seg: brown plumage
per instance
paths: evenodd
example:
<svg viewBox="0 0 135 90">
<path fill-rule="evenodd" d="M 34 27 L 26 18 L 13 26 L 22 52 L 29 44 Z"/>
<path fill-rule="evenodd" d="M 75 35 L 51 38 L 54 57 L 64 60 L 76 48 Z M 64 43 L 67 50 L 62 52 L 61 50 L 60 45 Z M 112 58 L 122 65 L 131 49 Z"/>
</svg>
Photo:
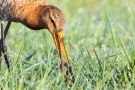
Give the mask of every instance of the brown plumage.
<svg viewBox="0 0 135 90">
<path fill-rule="evenodd" d="M 74 82 L 74 78 L 72 73 L 71 66 L 69 64 L 68 58 L 66 52 L 62 38 L 63 26 L 64 28 L 65 21 L 63 13 L 57 7 L 49 5 L 47 5 L 47 0 L 0 0 L 0 21 L 18 22 L 21 23 L 29 28 L 33 30 L 48 29 L 49 31 L 52 35 L 55 42 L 56 47 L 58 54 L 61 69 L 63 72 L 63 66 L 66 65 L 68 68 L 67 72 L 69 72 L 72 76 L 72 80 L 70 81 Z M 1 35 L 1 42 L 2 40 L 1 48 L 4 48 L 4 40 L 6 35 L 5 33 L 8 31 L 5 31 L 9 28 L 10 24 L 9 24 L 5 30 L 4 34 L 5 36 Z M 66 60 L 66 63 L 62 62 L 61 49 Z M 69 76 L 68 78 L 68 73 L 65 75 L 66 79 L 66 80 L 70 80 Z M 5 55 L 4 56 L 6 57 L 5 50 L 2 49 L 2 51 Z M 7 58 L 7 64 L 9 64 Z M 4 26 L 0 25 L 2 26 L 1 29 L 1 30 L 3 29 L 2 27 Z"/>
</svg>

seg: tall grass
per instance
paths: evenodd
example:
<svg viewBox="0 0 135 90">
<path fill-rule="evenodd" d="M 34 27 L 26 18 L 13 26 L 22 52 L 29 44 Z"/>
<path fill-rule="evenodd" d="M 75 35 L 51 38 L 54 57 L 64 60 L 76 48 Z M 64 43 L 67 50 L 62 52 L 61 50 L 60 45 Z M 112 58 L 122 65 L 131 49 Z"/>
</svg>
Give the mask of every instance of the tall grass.
<svg viewBox="0 0 135 90">
<path fill-rule="evenodd" d="M 69 58 L 72 66 L 75 77 L 75 82 L 72 87 L 68 86 L 64 81 L 63 73 L 61 73 L 54 43 L 50 34 L 47 30 L 35 31 L 30 30 L 22 25 L 21 24 L 13 23 L 9 31 L 8 35 L 6 39 L 6 44 L 8 48 L 8 53 L 10 57 L 10 61 L 12 66 L 12 70 L 10 74 L 6 67 L 6 65 L 3 58 L 2 68 L 0 72 L 0 88 L 4 90 L 10 89 L 13 90 L 71 90 L 91 90 L 89 89 L 96 90 L 101 89 L 110 90 L 114 89 L 117 90 L 124 89 L 131 90 L 135 89 L 135 59 L 134 55 L 135 55 L 134 41 L 135 41 L 134 37 L 135 33 L 134 34 L 135 24 L 135 11 L 134 0 L 99 0 L 53 0 L 49 0 L 48 4 L 54 5 L 58 7 L 63 11 L 66 21 L 64 32 L 64 40 Z"/>
</svg>

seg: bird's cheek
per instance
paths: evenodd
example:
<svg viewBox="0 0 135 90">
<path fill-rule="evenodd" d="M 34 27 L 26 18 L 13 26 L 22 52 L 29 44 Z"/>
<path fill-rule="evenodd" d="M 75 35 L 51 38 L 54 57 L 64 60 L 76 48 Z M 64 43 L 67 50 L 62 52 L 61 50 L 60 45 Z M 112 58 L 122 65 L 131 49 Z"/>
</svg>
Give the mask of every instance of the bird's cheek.
<svg viewBox="0 0 135 90">
<path fill-rule="evenodd" d="M 49 29 L 48 29 L 50 33 L 55 33 L 55 29 L 53 27 L 49 27 Z"/>
<path fill-rule="evenodd" d="M 44 24 L 46 24 L 46 30 L 47 28 L 50 32 L 51 30 L 51 25 L 48 23 L 50 22 Z"/>
</svg>

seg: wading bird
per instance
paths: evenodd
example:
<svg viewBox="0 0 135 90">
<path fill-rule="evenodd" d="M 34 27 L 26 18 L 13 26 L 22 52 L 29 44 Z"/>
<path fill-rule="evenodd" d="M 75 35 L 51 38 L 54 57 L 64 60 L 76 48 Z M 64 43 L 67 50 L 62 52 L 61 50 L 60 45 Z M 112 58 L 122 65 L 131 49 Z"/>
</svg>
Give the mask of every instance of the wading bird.
<svg viewBox="0 0 135 90">
<path fill-rule="evenodd" d="M 33 30 L 48 29 L 49 32 L 51 33 L 55 43 L 58 55 L 60 66 L 60 68 L 63 72 L 64 70 L 64 66 L 68 67 L 65 75 L 66 81 L 68 80 L 72 82 L 74 82 L 74 77 L 72 71 L 72 69 L 69 63 L 68 57 L 66 52 L 62 38 L 63 26 L 64 28 L 65 20 L 63 14 L 57 7 L 49 5 L 47 5 L 47 0 L 0 0 L 0 14 L 1 32 L 0 49 L 0 55 L 1 57 L 3 53 L 8 69 L 10 70 L 9 58 L 8 58 L 6 45 L 5 44 L 4 42 L 9 28 L 11 24 L 11 22 L 17 22 L 21 23 L 27 27 Z M 66 62 L 63 62 L 62 60 L 61 51 L 62 51 L 65 58 Z M 8 21 L 7 25 L 4 31 L 4 21 Z M 71 80 L 68 75 L 70 73 L 72 77 Z M 0 59 L 0 63 L 1 65 L 1 61 Z"/>
</svg>

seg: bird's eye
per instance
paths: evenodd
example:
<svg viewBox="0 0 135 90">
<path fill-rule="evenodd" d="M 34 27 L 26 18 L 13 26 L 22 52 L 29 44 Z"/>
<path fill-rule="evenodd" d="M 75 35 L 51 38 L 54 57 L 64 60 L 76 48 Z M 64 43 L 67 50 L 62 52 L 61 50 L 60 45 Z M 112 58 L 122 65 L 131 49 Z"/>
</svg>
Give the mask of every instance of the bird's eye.
<svg viewBox="0 0 135 90">
<path fill-rule="evenodd" d="M 55 22 L 52 18 L 51 21 L 54 25 L 55 23 Z"/>
</svg>

